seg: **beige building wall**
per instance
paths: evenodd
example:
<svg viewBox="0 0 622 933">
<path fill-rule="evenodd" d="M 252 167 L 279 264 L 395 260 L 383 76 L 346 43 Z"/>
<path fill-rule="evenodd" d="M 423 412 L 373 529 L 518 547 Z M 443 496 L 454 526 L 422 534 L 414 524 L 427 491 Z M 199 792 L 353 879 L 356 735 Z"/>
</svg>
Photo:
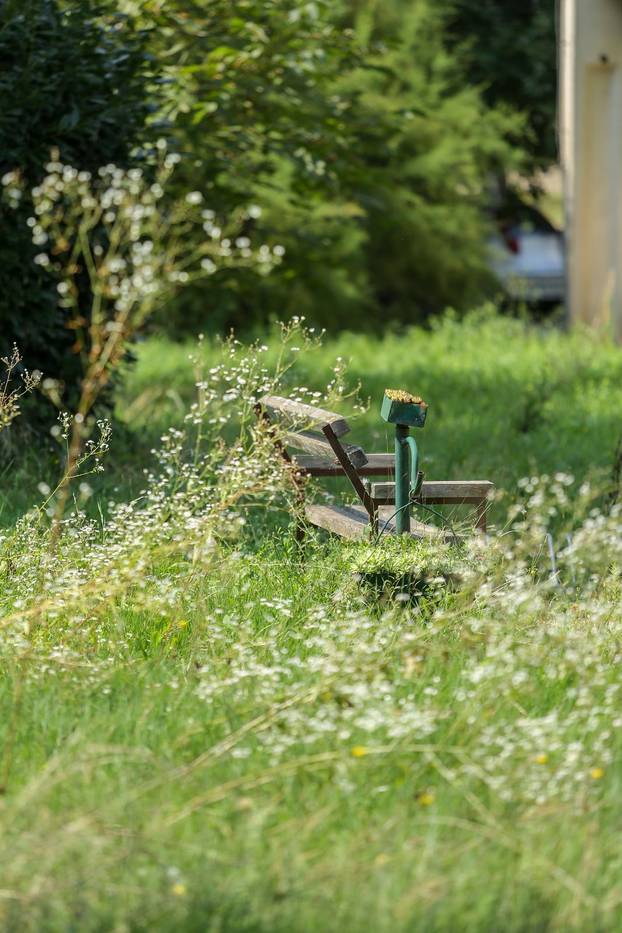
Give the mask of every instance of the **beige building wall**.
<svg viewBox="0 0 622 933">
<path fill-rule="evenodd" d="M 622 0 L 561 0 L 560 37 L 560 145 L 564 181 L 567 251 L 568 312 L 571 322 L 583 322 L 610 331 L 617 340 L 622 339 Z"/>
</svg>

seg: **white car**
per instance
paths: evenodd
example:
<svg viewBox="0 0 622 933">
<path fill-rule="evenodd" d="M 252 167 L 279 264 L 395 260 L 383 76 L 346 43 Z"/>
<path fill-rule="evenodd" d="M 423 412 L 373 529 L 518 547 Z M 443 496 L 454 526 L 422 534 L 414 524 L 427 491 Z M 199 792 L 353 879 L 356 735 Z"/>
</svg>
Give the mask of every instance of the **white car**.
<svg viewBox="0 0 622 933">
<path fill-rule="evenodd" d="M 530 303 L 563 303 L 565 296 L 565 256 L 563 235 L 534 210 L 527 219 L 502 225 L 499 233 L 490 240 L 492 270 L 503 286 L 509 298 Z"/>
</svg>

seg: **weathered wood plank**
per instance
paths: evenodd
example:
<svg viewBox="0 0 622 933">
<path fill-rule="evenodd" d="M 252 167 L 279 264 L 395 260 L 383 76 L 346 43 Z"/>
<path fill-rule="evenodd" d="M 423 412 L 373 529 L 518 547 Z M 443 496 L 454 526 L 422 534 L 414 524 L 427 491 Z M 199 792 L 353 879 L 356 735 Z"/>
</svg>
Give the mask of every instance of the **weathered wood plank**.
<svg viewBox="0 0 622 933">
<path fill-rule="evenodd" d="M 369 453 L 367 466 L 370 470 L 370 475 L 393 475 L 395 467 L 395 453 Z M 372 468 L 376 474 L 371 473 Z"/>
<path fill-rule="evenodd" d="M 329 459 L 325 457 L 317 456 L 301 455 L 295 454 L 294 459 L 301 472 L 313 476 L 319 477 L 342 476 L 343 470 L 340 464 L 336 462 L 334 458 Z M 366 453 L 367 463 L 356 469 L 360 476 L 389 476 L 394 474 L 394 453 Z"/>
<path fill-rule="evenodd" d="M 495 488 L 494 484 L 490 481 L 478 480 L 464 481 L 424 481 L 422 488 L 422 498 L 443 497 L 453 500 L 460 499 L 461 497 L 470 498 L 485 498 L 492 494 Z"/>
<path fill-rule="evenodd" d="M 347 422 L 342 416 L 315 406 L 295 401 L 291 399 L 277 396 L 264 396 L 260 401 L 261 405 L 271 412 L 286 416 L 287 420 L 301 426 L 311 427 L 315 426 L 319 427 L 330 426 L 337 438 L 349 432 L 350 428 Z"/>
<path fill-rule="evenodd" d="M 370 529 L 368 515 L 363 506 L 340 506 L 311 504 L 306 506 L 305 513 L 308 522 L 313 525 L 319 527 L 346 538 L 355 540 L 367 537 Z M 442 529 L 411 519 L 411 536 L 421 539 L 442 537 L 445 533 Z M 391 518 L 393 509 L 383 510 L 382 508 L 379 512 L 379 528 L 385 534 L 396 534 L 395 519 Z"/>
<path fill-rule="evenodd" d="M 343 470 L 336 460 L 333 449 L 328 441 L 323 435 L 307 431 L 289 433 L 285 434 L 285 442 L 293 447 L 321 457 L 324 461 L 329 460 L 339 466 L 339 473 L 343 474 Z M 353 465 L 357 470 L 367 463 L 367 456 L 361 448 L 355 445 L 343 444 L 343 448 Z"/>
<path fill-rule="evenodd" d="M 444 503 L 477 503 L 488 497 L 494 489 L 494 484 L 488 481 L 425 481 L 422 486 L 420 497 L 422 501 L 440 504 Z M 373 498 L 379 501 L 389 503 L 395 500 L 395 483 L 389 482 L 377 482 L 370 485 L 370 493 Z"/>
<path fill-rule="evenodd" d="M 345 507 L 322 505 L 307 505 L 305 509 L 305 516 L 310 524 L 324 529 L 348 539 L 356 539 L 363 538 L 369 531 L 369 520 L 366 512 L 359 513 L 349 508 Z"/>
<path fill-rule="evenodd" d="M 435 539 L 447 537 L 448 535 L 447 531 L 434 525 L 419 521 L 411 516 L 410 523 L 410 533 L 413 537 Z M 394 515 L 395 510 L 393 506 L 387 506 L 378 508 L 378 520 L 379 530 L 382 530 L 388 520 L 388 524 L 383 533 L 394 534 L 397 532 L 395 516 Z"/>
</svg>

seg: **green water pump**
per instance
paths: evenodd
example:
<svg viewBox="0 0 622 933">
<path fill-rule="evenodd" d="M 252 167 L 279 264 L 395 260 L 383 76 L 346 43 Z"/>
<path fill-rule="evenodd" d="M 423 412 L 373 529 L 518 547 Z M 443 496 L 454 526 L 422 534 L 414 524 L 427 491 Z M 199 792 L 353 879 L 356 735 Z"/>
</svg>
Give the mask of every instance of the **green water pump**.
<svg viewBox="0 0 622 933">
<path fill-rule="evenodd" d="M 387 389 L 384 394 L 381 410 L 381 417 L 388 423 L 395 424 L 395 493 L 396 527 L 398 534 L 408 533 L 410 529 L 410 502 L 419 491 L 423 475 L 418 470 L 418 453 L 416 441 L 409 433 L 410 427 L 424 427 L 428 406 L 421 398 L 404 391 Z"/>
</svg>

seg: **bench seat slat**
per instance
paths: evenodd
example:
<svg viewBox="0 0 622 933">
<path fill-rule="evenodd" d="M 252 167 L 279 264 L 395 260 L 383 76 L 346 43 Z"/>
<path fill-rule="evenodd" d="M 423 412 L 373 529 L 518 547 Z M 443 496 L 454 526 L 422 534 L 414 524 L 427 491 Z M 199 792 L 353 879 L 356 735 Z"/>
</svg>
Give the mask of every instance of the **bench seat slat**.
<svg viewBox="0 0 622 933">
<path fill-rule="evenodd" d="M 468 503 L 478 502 L 488 497 L 494 489 L 494 484 L 488 481 L 474 481 L 425 481 L 422 486 L 420 498 L 424 501 L 435 502 L 439 504 L 463 502 Z M 377 483 L 371 483 L 370 492 L 372 498 L 385 502 L 391 502 L 395 500 L 395 483 L 391 482 Z"/>
<path fill-rule="evenodd" d="M 312 504 L 305 507 L 305 514 L 308 522 L 314 526 L 319 527 L 346 538 L 355 540 L 367 537 L 370 529 L 368 516 L 366 510 L 361 506 L 341 506 Z M 442 529 L 411 519 L 411 536 L 421 539 L 426 538 L 439 538 L 445 535 Z M 379 509 L 379 528 L 386 534 L 396 534 L 395 518 L 390 519 L 385 529 L 383 527 L 392 514 L 392 509 Z"/>
<path fill-rule="evenodd" d="M 320 456 L 304 455 L 295 454 L 294 459 L 301 472 L 313 476 L 321 477 L 338 476 L 343 475 L 343 469 L 335 460 Z M 367 462 L 356 471 L 362 476 L 392 476 L 394 472 L 394 453 L 366 453 Z"/>
<path fill-rule="evenodd" d="M 286 417 L 289 422 L 293 422 L 301 427 L 321 427 L 329 426 L 337 438 L 349 432 L 350 428 L 346 420 L 338 414 L 308 404 L 277 396 L 264 396 L 260 401 L 260 405 L 269 411 Z"/>
<path fill-rule="evenodd" d="M 288 445 L 320 456 L 324 461 L 329 460 L 339 467 L 339 473 L 343 474 L 343 469 L 336 460 L 334 452 L 329 442 L 323 435 L 307 431 L 285 434 L 285 440 Z M 357 470 L 367 463 L 367 457 L 361 448 L 353 445 L 343 444 L 343 448 L 354 466 Z"/>
</svg>

